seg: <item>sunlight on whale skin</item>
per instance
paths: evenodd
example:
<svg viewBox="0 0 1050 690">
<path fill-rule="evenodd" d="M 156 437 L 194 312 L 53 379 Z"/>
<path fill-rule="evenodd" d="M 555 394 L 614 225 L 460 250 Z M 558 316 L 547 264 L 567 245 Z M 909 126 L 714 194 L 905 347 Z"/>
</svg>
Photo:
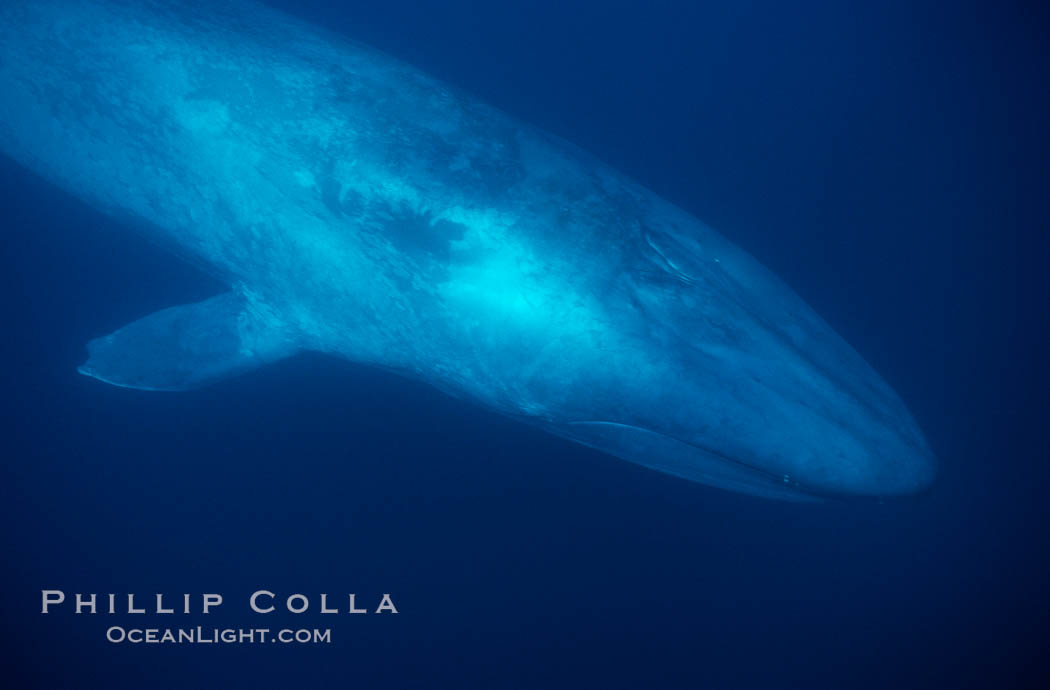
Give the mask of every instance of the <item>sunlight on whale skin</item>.
<svg viewBox="0 0 1050 690">
<path fill-rule="evenodd" d="M 231 291 L 197 304 L 166 308 L 92 342 L 81 372 L 117 386 L 184 391 L 309 349 L 398 372 L 620 458 L 709 485 L 774 498 L 912 493 L 932 482 L 936 461 L 902 401 L 848 344 L 772 274 L 707 226 L 566 142 L 529 127 L 390 57 L 257 4 L 225 0 L 213 3 L 43 0 L 0 4 L 0 152 L 207 268 L 230 285 Z"/>
</svg>

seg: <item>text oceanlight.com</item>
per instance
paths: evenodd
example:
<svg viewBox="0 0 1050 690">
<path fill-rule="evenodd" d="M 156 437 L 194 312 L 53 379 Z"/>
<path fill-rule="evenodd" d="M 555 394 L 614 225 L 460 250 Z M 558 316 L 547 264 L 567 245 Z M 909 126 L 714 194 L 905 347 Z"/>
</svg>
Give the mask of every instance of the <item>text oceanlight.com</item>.
<svg viewBox="0 0 1050 690">
<path fill-rule="evenodd" d="M 275 631 L 266 628 L 246 629 L 226 629 L 197 627 L 191 628 L 126 628 L 118 626 L 112 626 L 106 630 L 106 638 L 110 643 L 155 644 L 255 644 L 263 643 L 306 644 L 331 644 L 331 629 L 282 629 Z"/>
</svg>

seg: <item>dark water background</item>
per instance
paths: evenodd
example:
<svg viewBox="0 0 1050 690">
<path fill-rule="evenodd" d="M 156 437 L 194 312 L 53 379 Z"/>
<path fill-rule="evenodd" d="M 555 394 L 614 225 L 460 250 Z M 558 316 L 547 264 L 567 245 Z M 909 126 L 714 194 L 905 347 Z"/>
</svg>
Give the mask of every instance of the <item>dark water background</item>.
<svg viewBox="0 0 1050 690">
<path fill-rule="evenodd" d="M 922 497 L 878 503 L 781 504 L 708 489 L 602 456 L 387 375 L 316 356 L 303 356 L 196 393 L 156 394 L 114 389 L 75 374 L 87 340 L 154 310 L 218 293 L 224 287 L 5 160 L 0 163 L 0 357 L 4 387 L 0 490 L 4 669 L 12 687 L 239 687 L 782 688 L 1039 687 L 1047 672 L 1048 306 L 1047 19 L 1035 5 L 751 1 L 711 7 L 681 0 L 325 3 L 273 2 L 379 47 L 520 117 L 578 143 L 721 230 L 784 278 L 870 361 L 907 401 L 943 464 L 938 482 Z M 102 632 L 110 624 L 333 628 L 331 646 L 139 646 L 107 644 Z M 222 592 L 227 601 L 216 615 L 158 617 L 39 615 L 40 588 L 79 592 Z M 390 591 L 399 616 L 248 616 L 246 595 L 261 587 L 286 595 L 357 592 L 366 602 Z"/>
</svg>

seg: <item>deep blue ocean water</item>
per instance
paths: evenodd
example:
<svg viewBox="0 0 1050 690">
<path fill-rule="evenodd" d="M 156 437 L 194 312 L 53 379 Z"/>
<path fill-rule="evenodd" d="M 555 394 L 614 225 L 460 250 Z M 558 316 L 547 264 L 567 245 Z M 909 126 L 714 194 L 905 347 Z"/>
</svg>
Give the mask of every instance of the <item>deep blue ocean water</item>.
<svg viewBox="0 0 1050 690">
<path fill-rule="evenodd" d="M 1035 5 L 757 2 L 710 5 L 681 1 L 271 2 L 373 45 L 587 149 L 724 232 L 789 283 L 879 370 L 909 405 L 942 463 L 937 482 L 922 496 L 881 502 L 780 503 L 708 489 L 578 447 L 388 374 L 317 356 L 301 356 L 200 391 L 164 395 L 113 388 L 76 374 L 87 341 L 159 308 L 201 300 L 225 287 L 90 207 L 2 159 L 0 163 L 0 314 L 4 391 L 0 494 L 4 562 L 2 642 L 9 687 L 951 688 L 1040 686 L 1047 676 L 1048 340 L 1048 22 Z M 227 603 L 215 614 L 175 617 L 180 625 L 332 627 L 331 645 L 115 645 L 104 640 L 107 625 L 140 623 L 132 616 L 40 615 L 40 592 L 223 593 Z M 389 591 L 401 612 L 396 616 L 244 615 L 246 597 L 257 589 L 338 597 L 352 591 L 373 607 Z"/>
</svg>

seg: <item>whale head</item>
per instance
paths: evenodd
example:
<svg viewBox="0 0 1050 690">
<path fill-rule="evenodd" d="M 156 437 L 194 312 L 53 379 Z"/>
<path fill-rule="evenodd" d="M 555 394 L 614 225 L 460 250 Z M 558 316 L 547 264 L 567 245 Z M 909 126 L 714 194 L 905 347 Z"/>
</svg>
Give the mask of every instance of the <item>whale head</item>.
<svg viewBox="0 0 1050 690">
<path fill-rule="evenodd" d="M 936 460 L 911 414 L 893 390 L 854 350 L 788 288 L 753 259 L 715 235 L 701 239 L 649 229 L 644 232 L 641 261 L 622 276 L 614 298 L 619 339 L 615 348 L 607 348 L 601 374 L 595 374 L 588 395 L 607 402 L 588 418 L 579 417 L 559 423 L 556 433 L 632 462 L 721 488 L 774 498 L 795 499 L 835 496 L 884 497 L 918 492 L 931 483 L 936 471 Z"/>
</svg>

